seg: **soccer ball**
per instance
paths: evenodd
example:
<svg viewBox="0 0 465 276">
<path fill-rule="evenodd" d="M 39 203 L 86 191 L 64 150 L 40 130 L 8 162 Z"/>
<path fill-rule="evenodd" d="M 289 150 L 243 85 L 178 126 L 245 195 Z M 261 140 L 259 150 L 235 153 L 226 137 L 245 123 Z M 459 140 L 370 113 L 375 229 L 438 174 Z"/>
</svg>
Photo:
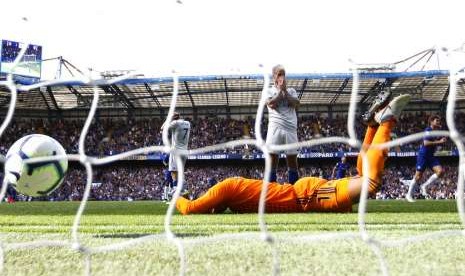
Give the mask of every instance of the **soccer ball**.
<svg viewBox="0 0 465 276">
<path fill-rule="evenodd" d="M 66 155 L 65 150 L 59 142 L 49 136 L 38 134 L 32 134 L 21 138 L 13 144 L 7 152 L 5 164 L 5 176 L 8 181 L 19 193 L 33 197 L 44 196 L 49 194 L 59 187 L 63 180 L 68 167 L 68 160 L 66 159 L 26 164 L 24 160 L 36 157 L 41 157 L 59 155 Z"/>
</svg>

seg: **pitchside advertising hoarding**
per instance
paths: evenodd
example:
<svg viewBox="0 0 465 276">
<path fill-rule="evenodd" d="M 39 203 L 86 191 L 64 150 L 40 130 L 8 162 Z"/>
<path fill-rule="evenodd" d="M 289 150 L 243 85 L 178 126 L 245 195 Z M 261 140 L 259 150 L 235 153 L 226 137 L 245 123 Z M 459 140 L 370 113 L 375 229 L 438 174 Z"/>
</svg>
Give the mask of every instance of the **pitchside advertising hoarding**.
<svg viewBox="0 0 465 276">
<path fill-rule="evenodd" d="M 17 66 L 13 68 L 13 65 L 15 60 L 23 47 L 27 45 L 26 43 L 17 42 L 8 40 L 1 40 L 0 47 L 0 74 L 4 76 L 10 73 L 14 75 L 16 79 L 20 79 L 32 82 L 40 80 L 41 76 L 42 56 L 42 46 L 30 44 L 27 49 Z"/>
<path fill-rule="evenodd" d="M 260 160 L 264 159 L 265 155 L 261 153 L 245 154 L 240 154 L 222 153 L 218 154 L 212 153 L 204 153 L 206 154 L 189 155 L 188 158 L 190 160 L 224 160 L 228 159 L 237 160 Z M 353 157 L 354 158 L 358 156 L 359 152 L 312 152 L 308 153 L 299 153 L 297 158 L 304 159 L 311 159 L 334 158 L 340 158 L 343 156 Z M 412 151 L 402 152 L 398 152 L 392 151 L 388 152 L 388 156 L 393 158 L 400 157 L 412 158 L 417 156 L 417 152 Z M 140 155 L 136 158 L 135 156 L 127 159 L 150 160 L 163 160 L 163 155 L 159 153 L 153 153 L 146 155 Z M 458 156 L 458 151 L 455 150 L 451 151 L 440 151 L 436 152 L 435 156 L 446 157 L 454 157 Z M 282 153 L 279 157 L 283 158 L 286 156 Z"/>
</svg>

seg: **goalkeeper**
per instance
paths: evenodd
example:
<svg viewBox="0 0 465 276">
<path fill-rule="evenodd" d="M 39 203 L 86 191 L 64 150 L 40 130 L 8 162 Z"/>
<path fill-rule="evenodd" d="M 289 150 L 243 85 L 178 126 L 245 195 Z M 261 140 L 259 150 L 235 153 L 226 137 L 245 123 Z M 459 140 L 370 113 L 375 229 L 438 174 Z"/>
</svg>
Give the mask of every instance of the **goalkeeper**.
<svg viewBox="0 0 465 276">
<path fill-rule="evenodd" d="M 283 185 L 273 182 L 269 183 L 266 199 L 266 212 L 270 213 L 287 212 L 348 212 L 352 210 L 352 204 L 359 202 L 362 186 L 362 158 L 359 154 L 357 165 L 358 176 L 329 181 L 325 179 L 312 177 L 304 177 L 298 180 L 294 185 L 288 184 Z M 192 201 L 182 197 L 177 200 L 176 207 L 183 214 L 202 213 L 219 213 L 225 211 L 228 207 L 232 212 L 243 213 L 257 212 L 263 180 L 235 177 L 237 178 L 228 178 L 212 187 L 201 197 Z M 368 116 L 377 123 L 370 123 L 365 134 L 362 150 L 367 150 L 366 154 L 370 164 L 368 175 L 369 183 L 369 193 L 373 194 L 380 188 L 385 159 L 387 150 L 383 150 L 375 147 L 367 148 L 371 145 L 381 144 L 389 141 L 391 131 L 395 124 L 398 116 L 410 100 L 410 95 L 401 95 L 389 102 L 381 97 L 376 98 L 369 109 L 374 111 Z"/>
</svg>

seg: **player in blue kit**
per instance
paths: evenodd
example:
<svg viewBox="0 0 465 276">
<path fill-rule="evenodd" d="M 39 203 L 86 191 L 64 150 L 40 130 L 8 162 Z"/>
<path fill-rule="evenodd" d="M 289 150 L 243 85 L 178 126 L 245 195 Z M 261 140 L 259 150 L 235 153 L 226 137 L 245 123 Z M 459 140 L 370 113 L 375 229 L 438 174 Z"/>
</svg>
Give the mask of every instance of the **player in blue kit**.
<svg viewBox="0 0 465 276">
<path fill-rule="evenodd" d="M 164 169 L 163 172 L 163 177 L 164 181 L 163 182 L 164 188 L 162 196 L 162 200 L 167 201 L 171 200 L 170 199 L 170 194 L 171 190 L 173 187 L 173 181 L 171 173 L 168 169 Z"/>
<path fill-rule="evenodd" d="M 339 179 L 352 176 L 350 172 L 350 166 L 347 162 L 347 159 L 344 155 L 341 159 L 341 161 L 337 163 L 332 172 L 332 179 Z"/>
<path fill-rule="evenodd" d="M 430 131 L 437 130 L 441 129 L 441 117 L 437 115 L 434 115 L 429 118 L 429 122 L 430 126 L 425 129 L 425 134 L 422 145 L 421 145 L 417 156 L 416 171 L 414 178 L 410 180 L 401 180 L 401 182 L 409 186 L 408 193 L 407 191 L 406 199 L 410 202 L 414 202 L 412 195 L 416 184 L 421 178 L 426 168 L 429 167 L 434 172 L 426 182 L 420 186 L 420 191 L 423 196 L 427 197 L 426 187 L 443 175 L 443 169 L 438 160 L 434 155 L 437 145 L 443 144 L 448 140 L 444 137 L 440 138 L 436 137 L 432 137 L 428 135 Z"/>
</svg>

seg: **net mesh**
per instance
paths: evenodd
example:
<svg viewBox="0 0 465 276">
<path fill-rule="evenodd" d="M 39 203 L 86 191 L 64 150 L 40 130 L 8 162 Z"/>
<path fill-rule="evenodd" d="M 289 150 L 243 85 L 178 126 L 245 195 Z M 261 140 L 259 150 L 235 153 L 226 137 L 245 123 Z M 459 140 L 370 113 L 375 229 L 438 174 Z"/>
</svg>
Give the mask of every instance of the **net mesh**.
<svg viewBox="0 0 465 276">
<path fill-rule="evenodd" d="M 259 239 L 271 248 L 272 256 L 272 275 L 280 274 L 280 255 L 275 236 L 267 229 L 265 202 L 269 179 L 268 178 L 271 166 L 270 150 L 286 150 L 329 143 L 344 143 L 360 149 L 361 144 L 356 135 L 355 123 L 359 77 L 359 71 L 355 63 L 353 69 L 353 84 L 347 126 L 349 137 L 329 137 L 304 141 L 295 144 L 275 146 L 267 145 L 261 135 L 261 123 L 266 99 L 263 92 L 256 114 L 255 139 L 243 139 L 192 150 L 179 150 L 171 147 L 166 127 L 163 133 L 164 145 L 141 148 L 112 156 L 97 158 L 86 155 L 85 138 L 98 107 L 99 95 L 97 84 L 112 84 L 134 75 L 127 75 L 111 79 L 94 79 L 88 75 L 77 79 L 65 79 L 24 86 L 14 84 L 12 75 L 0 83 L 10 91 L 11 99 L 7 114 L 0 128 L 0 137 L 13 119 L 18 90 L 29 90 L 48 85 L 54 85 L 75 80 L 87 85 L 95 85 L 92 104 L 79 139 L 79 153 L 74 155 L 34 158 L 26 162 L 31 163 L 63 159 L 78 161 L 85 167 L 87 175 L 85 190 L 71 228 L 71 238 L 67 240 L 37 240 L 26 242 L 9 242 L 0 238 L 0 272 L 4 270 L 5 256 L 7 252 L 29 248 L 52 247 L 65 247 L 80 253 L 84 263 L 85 275 L 91 275 L 92 255 L 123 250 L 158 240 L 165 240 L 175 245 L 179 256 L 179 271 L 182 276 L 187 272 L 187 255 L 185 249 L 187 244 L 209 243 L 231 239 Z M 185 183 L 184 168 L 181 157 L 191 154 L 198 154 L 226 148 L 231 148 L 244 145 L 255 146 L 263 152 L 265 157 L 265 177 L 260 199 L 257 217 L 260 233 L 249 232 L 215 235 L 191 240 L 178 237 L 172 230 L 173 214 L 175 210 L 175 203 Z M 163 152 L 175 155 L 177 163 L 179 182 L 166 214 L 164 222 L 164 233 L 149 235 L 101 246 L 88 246 L 83 242 L 80 233 L 81 220 L 88 201 L 92 183 L 93 167 L 110 163 L 139 154 L 146 154 L 151 152 Z M 419 242 L 440 237 L 465 234 L 464 230 L 445 230 L 393 240 L 384 240 L 376 238 L 367 230 L 366 215 L 368 188 L 368 178 L 364 177 L 358 213 L 358 232 L 346 233 L 303 234 L 298 237 L 282 238 L 288 241 L 298 240 L 300 242 L 319 242 L 338 239 L 360 239 L 367 244 L 379 261 L 379 271 L 384 275 L 389 275 L 389 266 L 383 253 L 385 248 L 402 246 L 408 243 Z M 458 59 L 454 57 L 465 54 L 461 51 L 448 51 L 450 61 L 450 90 L 446 114 L 446 120 L 449 131 L 432 131 L 431 136 L 448 136 L 454 141 L 459 153 L 459 169 L 456 200 L 462 225 L 465 226 L 464 191 L 465 153 L 463 138 L 457 130 L 454 119 L 455 101 L 458 81 L 465 77 L 465 72 L 453 63 Z M 417 133 L 380 145 L 383 149 L 423 139 L 423 133 Z M 171 121 L 177 100 L 179 80 L 179 73 L 173 72 L 173 92 L 167 122 Z M 264 91 L 270 86 L 269 67 L 259 66 L 264 82 Z M 363 171 L 366 177 L 370 168 L 365 156 Z M 4 182 L 0 194 L 0 203 L 5 198 L 6 186 Z M 24 54 L 25 46 L 14 63 L 17 65 Z M 3 162 L 5 156 L 1 156 Z"/>
</svg>

